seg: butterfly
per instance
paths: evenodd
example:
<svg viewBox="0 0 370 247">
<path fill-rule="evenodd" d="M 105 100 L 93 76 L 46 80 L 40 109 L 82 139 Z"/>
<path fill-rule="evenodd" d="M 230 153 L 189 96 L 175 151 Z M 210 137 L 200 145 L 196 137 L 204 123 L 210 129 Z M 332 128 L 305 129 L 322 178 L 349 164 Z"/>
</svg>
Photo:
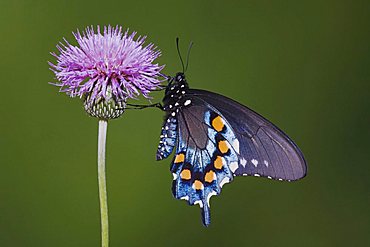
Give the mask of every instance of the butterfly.
<svg viewBox="0 0 370 247">
<path fill-rule="evenodd" d="M 234 176 L 252 176 L 284 181 L 294 181 L 305 177 L 307 168 L 303 154 L 294 142 L 282 131 L 268 120 L 249 108 L 231 99 L 219 94 L 203 90 L 189 88 L 184 72 L 179 72 L 173 77 L 168 77 L 168 84 L 165 89 L 162 109 L 166 113 L 163 126 L 161 131 L 160 140 L 156 155 L 157 160 L 166 159 L 174 150 L 175 154 L 170 169 L 173 176 L 172 191 L 175 198 L 185 200 L 191 205 L 200 205 L 203 224 L 208 227 L 210 223 L 210 198 L 215 195 L 219 195 L 224 185 L 233 181 Z"/>
</svg>

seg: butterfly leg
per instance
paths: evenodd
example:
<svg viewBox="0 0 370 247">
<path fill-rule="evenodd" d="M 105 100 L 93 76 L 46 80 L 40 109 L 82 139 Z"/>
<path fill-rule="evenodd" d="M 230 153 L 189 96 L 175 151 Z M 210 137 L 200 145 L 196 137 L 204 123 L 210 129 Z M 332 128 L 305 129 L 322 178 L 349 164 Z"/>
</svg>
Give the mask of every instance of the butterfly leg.
<svg viewBox="0 0 370 247">
<path fill-rule="evenodd" d="M 151 90 L 152 92 L 155 91 L 162 91 L 166 89 L 166 87 L 159 87 L 161 88 Z"/>
<path fill-rule="evenodd" d="M 138 109 L 153 108 L 158 108 L 162 110 L 164 110 L 162 104 L 158 103 L 154 103 L 156 104 L 143 105 L 131 104 L 125 104 L 128 106 L 135 107 L 133 108 L 125 108 L 128 109 Z"/>
</svg>

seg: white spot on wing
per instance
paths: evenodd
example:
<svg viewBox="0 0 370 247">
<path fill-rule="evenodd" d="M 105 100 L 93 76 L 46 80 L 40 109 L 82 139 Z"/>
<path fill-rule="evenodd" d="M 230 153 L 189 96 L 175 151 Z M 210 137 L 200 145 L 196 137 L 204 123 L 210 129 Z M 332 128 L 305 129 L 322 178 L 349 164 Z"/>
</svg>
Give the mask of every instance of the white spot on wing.
<svg viewBox="0 0 370 247">
<path fill-rule="evenodd" d="M 268 179 L 272 179 L 272 177 L 271 176 L 267 176 Z"/>
<path fill-rule="evenodd" d="M 219 183 L 221 184 L 219 184 L 221 188 L 225 185 L 224 184 L 231 182 L 229 181 L 231 180 L 227 177 L 226 177 Z"/>
<path fill-rule="evenodd" d="M 172 112 L 171 115 L 174 116 L 177 114 L 174 112 Z"/>
<path fill-rule="evenodd" d="M 247 162 L 243 157 L 240 161 L 240 163 L 244 168 Z"/>
<path fill-rule="evenodd" d="M 213 191 L 209 193 L 207 197 L 207 202 L 209 208 L 210 206 L 210 199 L 213 195 L 217 195 L 217 192 L 215 191 Z"/>
<path fill-rule="evenodd" d="M 230 170 L 234 173 L 238 168 L 239 167 L 237 162 L 231 162 L 229 166 Z"/>
<path fill-rule="evenodd" d="M 258 164 L 258 161 L 255 159 L 252 159 L 251 161 L 256 168 Z"/>
<path fill-rule="evenodd" d="M 176 180 L 178 176 L 176 173 L 172 173 L 173 177 L 173 180 Z"/>
<path fill-rule="evenodd" d="M 186 106 L 190 104 L 191 102 L 191 100 L 186 100 L 184 104 Z"/>
<path fill-rule="evenodd" d="M 267 168 L 269 165 L 268 161 L 264 160 L 264 164 L 265 164 Z"/>
<path fill-rule="evenodd" d="M 195 200 L 194 205 L 199 204 L 202 209 L 203 207 L 203 202 L 200 200 L 197 201 L 196 202 Z"/>
<path fill-rule="evenodd" d="M 188 201 L 189 200 L 189 196 L 183 196 L 185 197 L 181 197 L 180 199 Z"/>
<path fill-rule="evenodd" d="M 255 177 L 260 177 L 260 174 L 254 174 Z"/>
<path fill-rule="evenodd" d="M 232 145 L 235 151 L 239 154 L 239 143 L 238 139 L 234 139 L 234 140 Z"/>
</svg>

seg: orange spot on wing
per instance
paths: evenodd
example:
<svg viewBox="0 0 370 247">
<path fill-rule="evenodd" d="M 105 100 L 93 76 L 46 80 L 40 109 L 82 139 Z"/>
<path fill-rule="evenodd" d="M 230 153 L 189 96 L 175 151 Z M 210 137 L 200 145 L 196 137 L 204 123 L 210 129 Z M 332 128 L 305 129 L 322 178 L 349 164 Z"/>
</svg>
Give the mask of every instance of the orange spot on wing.
<svg viewBox="0 0 370 247">
<path fill-rule="evenodd" d="M 186 169 L 182 170 L 182 171 L 180 175 L 181 178 L 185 180 L 190 180 L 191 178 L 191 171 L 189 169 Z"/>
<path fill-rule="evenodd" d="M 223 162 L 222 157 L 218 156 L 217 156 L 214 162 L 214 167 L 217 169 L 222 169 L 223 165 Z"/>
<path fill-rule="evenodd" d="M 228 152 L 229 149 L 228 144 L 226 140 L 222 140 L 224 141 L 219 141 L 218 146 L 218 147 L 220 151 L 220 152 L 224 154 Z"/>
<path fill-rule="evenodd" d="M 222 131 L 223 127 L 224 129 L 224 123 L 221 117 L 219 116 L 215 117 L 212 121 L 212 126 L 215 130 L 219 132 Z"/>
<path fill-rule="evenodd" d="M 174 163 L 180 163 L 184 162 L 185 158 L 185 155 L 182 153 L 178 154 L 177 154 L 175 158 Z"/>
<path fill-rule="evenodd" d="M 215 179 L 215 172 L 211 170 L 210 171 L 206 173 L 205 177 L 205 181 L 209 183 L 212 183 Z"/>
<path fill-rule="evenodd" d="M 197 180 L 195 180 L 193 184 L 194 188 L 197 190 L 202 190 L 203 188 L 203 183 L 201 181 Z"/>
</svg>

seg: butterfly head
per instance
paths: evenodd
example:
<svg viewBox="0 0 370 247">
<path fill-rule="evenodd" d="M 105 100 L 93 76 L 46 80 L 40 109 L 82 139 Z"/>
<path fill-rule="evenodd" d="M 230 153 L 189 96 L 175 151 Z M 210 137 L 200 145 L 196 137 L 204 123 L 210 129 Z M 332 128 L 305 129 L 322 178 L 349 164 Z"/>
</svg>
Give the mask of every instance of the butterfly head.
<svg viewBox="0 0 370 247">
<path fill-rule="evenodd" d="M 189 88 L 186 80 L 185 75 L 183 72 L 179 72 L 173 77 L 169 77 L 168 82 L 169 82 L 166 88 L 165 92 L 165 96 L 163 100 L 165 109 L 166 109 L 168 105 L 170 108 L 170 105 L 174 106 L 180 104 Z"/>
<path fill-rule="evenodd" d="M 167 96 L 180 94 L 182 93 L 183 95 L 182 91 L 186 91 L 189 87 L 185 77 L 185 74 L 182 72 L 178 72 L 174 77 L 170 77 L 168 80 L 168 86 L 167 84 L 165 95 Z"/>
<path fill-rule="evenodd" d="M 185 75 L 183 72 L 180 72 L 176 73 L 176 74 L 174 78 L 175 81 L 180 82 L 186 82 Z"/>
</svg>

